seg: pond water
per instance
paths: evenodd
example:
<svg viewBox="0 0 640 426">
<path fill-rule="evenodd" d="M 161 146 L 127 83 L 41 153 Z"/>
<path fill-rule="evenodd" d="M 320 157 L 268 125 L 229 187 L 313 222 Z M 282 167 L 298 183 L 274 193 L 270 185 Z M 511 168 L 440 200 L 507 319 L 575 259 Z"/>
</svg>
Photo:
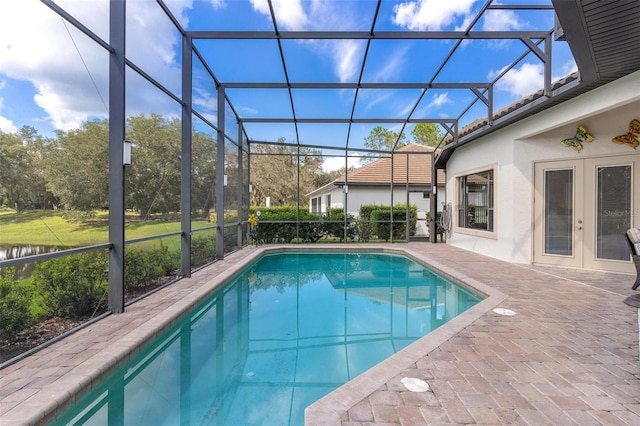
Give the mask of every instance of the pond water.
<svg viewBox="0 0 640 426">
<path fill-rule="evenodd" d="M 0 244 L 0 260 L 4 260 L 20 258 L 35 255 L 48 253 L 60 250 L 60 248 L 55 246 L 22 244 Z M 35 268 L 35 261 L 24 265 L 16 266 L 14 276 L 15 279 L 24 279 L 29 277 Z"/>
</svg>

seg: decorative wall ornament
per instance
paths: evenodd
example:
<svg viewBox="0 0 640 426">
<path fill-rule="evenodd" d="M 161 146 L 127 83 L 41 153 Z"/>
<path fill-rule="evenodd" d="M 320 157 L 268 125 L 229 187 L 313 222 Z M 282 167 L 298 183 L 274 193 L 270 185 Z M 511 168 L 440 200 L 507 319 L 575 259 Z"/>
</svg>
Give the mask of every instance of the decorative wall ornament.
<svg viewBox="0 0 640 426">
<path fill-rule="evenodd" d="M 593 136 L 587 132 L 585 125 L 581 125 L 577 128 L 575 137 L 563 139 L 561 142 L 562 145 L 569 147 L 579 152 L 583 149 L 583 143 L 589 143 L 593 140 Z"/>
<path fill-rule="evenodd" d="M 622 135 L 616 136 L 612 139 L 612 142 L 618 144 L 623 144 L 635 149 L 640 145 L 640 120 L 636 119 L 632 119 L 629 125 L 629 129 L 628 133 Z"/>
</svg>

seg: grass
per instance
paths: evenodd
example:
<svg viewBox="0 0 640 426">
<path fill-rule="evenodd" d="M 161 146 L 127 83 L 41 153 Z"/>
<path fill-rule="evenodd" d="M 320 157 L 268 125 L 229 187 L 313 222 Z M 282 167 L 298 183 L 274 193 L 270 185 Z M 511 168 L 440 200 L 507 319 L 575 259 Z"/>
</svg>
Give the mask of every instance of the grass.
<svg viewBox="0 0 640 426">
<path fill-rule="evenodd" d="M 83 215 L 77 212 L 41 210 L 17 213 L 3 208 L 0 212 L 0 245 L 26 244 L 65 247 L 65 248 L 85 246 L 104 243 L 108 241 L 108 212 L 104 211 L 97 212 L 89 216 Z M 125 234 L 125 239 L 128 240 L 180 231 L 180 219 L 168 221 L 157 219 L 142 221 L 134 214 L 126 215 Z M 193 222 L 193 228 L 202 227 L 209 224 L 204 220 Z M 170 240 L 179 240 L 178 236 Z"/>
</svg>

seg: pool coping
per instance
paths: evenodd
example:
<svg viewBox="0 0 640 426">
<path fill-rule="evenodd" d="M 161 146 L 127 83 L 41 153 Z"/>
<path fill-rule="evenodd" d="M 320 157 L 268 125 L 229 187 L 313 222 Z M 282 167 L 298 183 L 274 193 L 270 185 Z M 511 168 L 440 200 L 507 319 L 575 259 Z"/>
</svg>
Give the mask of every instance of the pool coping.
<svg viewBox="0 0 640 426">
<path fill-rule="evenodd" d="M 175 323 L 182 315 L 231 279 L 245 267 L 265 254 L 292 251 L 334 251 L 338 250 L 369 251 L 403 254 L 434 268 L 441 273 L 486 296 L 484 300 L 452 320 L 378 364 L 306 408 L 305 413 L 305 424 L 317 424 L 340 423 L 340 416 L 391 378 L 437 347 L 504 300 L 508 296 L 492 288 L 403 245 L 350 244 L 316 245 L 274 245 L 243 248 L 177 282 L 130 305 L 122 314 L 110 315 L 3 369 L 0 379 L 0 419 L 3 425 L 22 424 L 41 424 L 53 419 L 78 398 L 98 384 L 101 380 L 139 352 L 142 347 Z"/>
</svg>

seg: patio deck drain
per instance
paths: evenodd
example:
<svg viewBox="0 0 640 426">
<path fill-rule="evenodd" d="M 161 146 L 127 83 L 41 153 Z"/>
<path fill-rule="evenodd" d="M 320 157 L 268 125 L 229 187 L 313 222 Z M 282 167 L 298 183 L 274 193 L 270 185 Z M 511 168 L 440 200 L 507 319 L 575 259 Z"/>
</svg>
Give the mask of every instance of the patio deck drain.
<svg viewBox="0 0 640 426">
<path fill-rule="evenodd" d="M 512 316 L 516 315 L 516 312 L 512 310 L 504 308 L 494 308 L 493 311 L 494 312 L 497 314 L 505 316 Z"/>
<path fill-rule="evenodd" d="M 401 379 L 401 383 L 411 392 L 426 392 L 430 389 L 429 385 L 425 381 L 420 379 L 414 378 L 404 377 L 406 378 Z"/>
</svg>

